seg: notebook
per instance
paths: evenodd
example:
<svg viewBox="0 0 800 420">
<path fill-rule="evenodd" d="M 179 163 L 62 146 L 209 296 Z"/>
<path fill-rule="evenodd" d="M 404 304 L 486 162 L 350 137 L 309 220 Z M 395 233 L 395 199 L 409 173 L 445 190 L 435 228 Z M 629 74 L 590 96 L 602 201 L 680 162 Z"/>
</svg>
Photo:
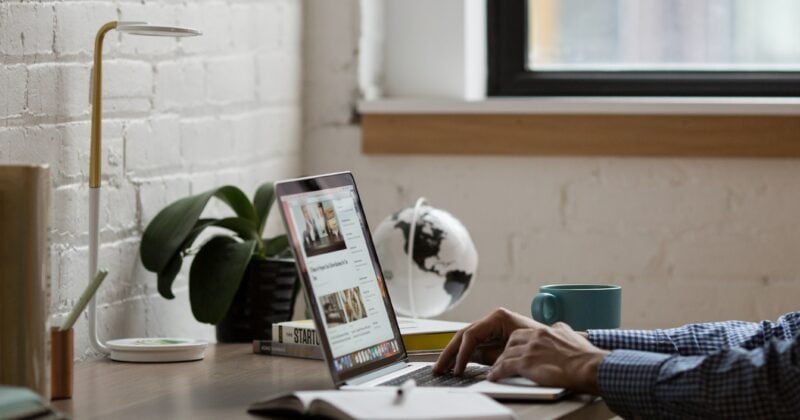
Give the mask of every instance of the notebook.
<svg viewBox="0 0 800 420">
<path fill-rule="evenodd" d="M 514 414 L 510 409 L 481 394 L 450 392 L 434 389 L 416 388 L 399 400 L 395 388 L 385 390 L 363 391 L 303 391 L 280 395 L 252 404 L 248 411 L 253 414 L 326 416 L 336 419 L 474 419 L 514 419 Z"/>
</svg>

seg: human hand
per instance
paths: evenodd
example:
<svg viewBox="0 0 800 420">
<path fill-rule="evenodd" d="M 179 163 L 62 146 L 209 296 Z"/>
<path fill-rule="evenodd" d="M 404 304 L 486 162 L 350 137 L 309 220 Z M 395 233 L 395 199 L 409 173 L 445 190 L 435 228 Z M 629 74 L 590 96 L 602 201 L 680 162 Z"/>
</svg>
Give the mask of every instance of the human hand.
<svg viewBox="0 0 800 420">
<path fill-rule="evenodd" d="M 532 329 L 547 327 L 526 317 L 503 308 L 498 308 L 482 319 L 457 332 L 453 338 L 441 354 L 433 367 L 433 374 L 443 374 L 452 368 L 455 374 L 461 374 L 464 370 L 466 365 L 471 359 L 486 364 L 492 364 L 503 351 L 509 338 L 514 331 L 525 328 Z M 481 349 L 476 353 L 480 344 Z M 493 345 L 487 347 L 487 343 Z"/>
<path fill-rule="evenodd" d="M 598 395 L 599 391 L 597 379 L 599 366 L 609 353 L 592 345 L 584 335 L 576 332 L 566 324 L 558 322 L 551 327 L 544 326 L 536 328 L 518 329 L 511 334 L 504 351 L 495 362 L 488 376 L 488 380 L 495 381 L 506 377 L 518 375 L 525 377 L 541 385 L 563 387 L 573 390 Z"/>
</svg>

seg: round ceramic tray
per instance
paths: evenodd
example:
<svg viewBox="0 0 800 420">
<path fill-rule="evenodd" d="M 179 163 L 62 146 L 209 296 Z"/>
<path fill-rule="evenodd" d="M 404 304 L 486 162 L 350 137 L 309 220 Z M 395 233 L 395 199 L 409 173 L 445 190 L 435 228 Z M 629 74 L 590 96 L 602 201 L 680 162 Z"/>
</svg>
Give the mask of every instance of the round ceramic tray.
<svg viewBox="0 0 800 420">
<path fill-rule="evenodd" d="M 131 338 L 107 341 L 106 345 L 111 351 L 110 358 L 117 361 L 136 362 L 173 362 L 199 360 L 203 359 L 208 343 L 201 340 L 181 338 Z"/>
</svg>

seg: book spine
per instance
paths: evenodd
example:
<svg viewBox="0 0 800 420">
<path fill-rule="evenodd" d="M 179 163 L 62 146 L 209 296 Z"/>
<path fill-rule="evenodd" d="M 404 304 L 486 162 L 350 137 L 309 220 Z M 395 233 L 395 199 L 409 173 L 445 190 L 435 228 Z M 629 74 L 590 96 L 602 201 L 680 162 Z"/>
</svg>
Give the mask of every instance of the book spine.
<svg viewBox="0 0 800 420">
<path fill-rule="evenodd" d="M 299 344 L 321 346 L 317 332 L 313 326 L 307 328 L 303 327 L 295 327 L 273 324 L 272 328 L 273 328 L 272 334 L 273 340 L 279 343 L 292 344 Z"/>
<path fill-rule="evenodd" d="M 267 340 L 253 340 L 253 352 L 257 354 L 301 358 L 319 360 L 323 360 L 323 354 L 320 346 L 301 344 L 295 344 L 279 343 Z"/>
</svg>

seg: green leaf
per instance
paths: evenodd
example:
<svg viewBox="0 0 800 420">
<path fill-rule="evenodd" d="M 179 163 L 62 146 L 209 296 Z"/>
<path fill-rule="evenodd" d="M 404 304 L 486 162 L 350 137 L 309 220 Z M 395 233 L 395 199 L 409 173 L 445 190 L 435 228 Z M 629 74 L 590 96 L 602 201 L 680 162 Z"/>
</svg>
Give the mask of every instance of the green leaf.
<svg viewBox="0 0 800 420">
<path fill-rule="evenodd" d="M 235 233 L 244 240 L 259 240 L 255 225 L 249 220 L 239 217 L 231 217 L 214 221 L 211 225 L 228 229 Z"/>
<path fill-rule="evenodd" d="M 259 236 L 263 233 L 264 226 L 265 226 L 268 214 L 275 200 L 274 185 L 271 183 L 264 183 L 259 186 L 255 193 L 253 201 L 258 219 L 257 227 Z"/>
<path fill-rule="evenodd" d="M 179 254 L 192 246 L 194 242 L 204 229 L 214 224 L 218 219 L 204 218 L 198 220 L 195 224 L 190 234 L 186 237 L 184 241 L 179 248 Z"/>
<path fill-rule="evenodd" d="M 183 258 L 182 251 L 191 247 L 193 243 L 199 235 L 204 229 L 215 221 L 214 219 L 200 219 L 195 224 L 189 235 L 179 247 L 179 251 L 175 253 L 168 263 L 164 270 L 158 272 L 157 283 L 159 292 L 164 298 L 173 299 L 174 295 L 171 290 L 172 285 L 181 268 Z"/>
<path fill-rule="evenodd" d="M 239 188 L 232 186 L 223 186 L 218 189 L 214 195 L 229 205 L 238 216 L 250 221 L 255 225 L 259 224 L 255 209 L 247 197 Z"/>
<path fill-rule="evenodd" d="M 213 190 L 178 200 L 160 211 L 147 227 L 143 235 L 140 250 L 141 259 L 145 268 L 150 271 L 160 273 L 165 269 L 175 255 L 181 251 L 181 246 L 193 230 L 209 199 L 215 194 L 217 190 Z"/>
<path fill-rule="evenodd" d="M 158 291 L 161 295 L 163 297 L 167 299 L 172 299 L 175 297 L 171 290 L 172 282 L 173 284 L 175 278 L 178 274 L 182 265 L 182 257 L 180 253 L 176 253 L 168 263 L 164 270 L 158 273 L 157 280 Z"/>
<path fill-rule="evenodd" d="M 265 256 L 271 257 L 279 254 L 287 249 L 289 245 L 288 237 L 284 234 L 271 238 L 266 239 L 265 244 Z"/>
<path fill-rule="evenodd" d="M 140 250 L 143 266 L 150 271 L 160 273 L 164 270 L 174 256 L 183 250 L 181 246 L 192 232 L 194 226 L 211 197 L 217 197 L 231 207 L 237 215 L 258 225 L 255 209 L 245 194 L 237 188 L 232 186 L 225 186 L 181 199 L 171 204 L 160 211 L 147 227 L 143 235 Z"/>
<path fill-rule="evenodd" d="M 238 242 L 228 236 L 216 236 L 203 245 L 193 262 L 190 271 L 189 289 L 192 312 L 198 321 L 213 324 L 217 324 L 226 314 L 240 284 L 256 244 L 255 241 Z"/>
</svg>

